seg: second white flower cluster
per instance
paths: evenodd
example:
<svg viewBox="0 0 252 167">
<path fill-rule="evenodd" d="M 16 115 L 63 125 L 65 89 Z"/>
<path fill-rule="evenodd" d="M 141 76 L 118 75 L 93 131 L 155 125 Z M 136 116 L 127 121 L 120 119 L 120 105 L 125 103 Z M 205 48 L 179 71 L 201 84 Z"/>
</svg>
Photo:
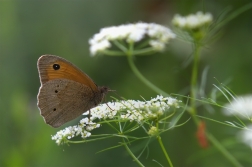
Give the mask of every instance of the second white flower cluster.
<svg viewBox="0 0 252 167">
<path fill-rule="evenodd" d="M 90 47 L 90 51 L 93 56 L 100 52 L 109 48 L 112 46 L 112 41 L 120 40 L 124 41 L 128 43 L 133 43 L 138 42 L 146 37 L 150 37 L 149 45 L 159 51 L 163 50 L 170 39 L 175 38 L 175 34 L 168 28 L 154 23 L 143 23 L 139 22 L 141 23 L 131 24 L 127 24 L 118 26 L 114 26 L 105 28 L 102 28 L 99 33 L 95 34 L 89 41 Z"/>
</svg>

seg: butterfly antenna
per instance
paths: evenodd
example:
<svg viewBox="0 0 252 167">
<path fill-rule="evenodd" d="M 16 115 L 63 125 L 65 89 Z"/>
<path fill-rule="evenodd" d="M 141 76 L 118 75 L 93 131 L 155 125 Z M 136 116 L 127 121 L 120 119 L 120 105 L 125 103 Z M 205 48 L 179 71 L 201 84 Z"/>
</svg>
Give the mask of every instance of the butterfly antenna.
<svg viewBox="0 0 252 167">
<path fill-rule="evenodd" d="M 109 109 L 110 107 L 110 110 L 114 111 L 107 103 L 108 103 L 106 99 L 106 95 L 104 98 L 104 100 L 106 103 L 105 103 L 108 107 Z M 115 91 L 114 89 L 113 91 Z"/>
<path fill-rule="evenodd" d="M 116 94 L 116 90 L 113 90 L 111 91 L 121 99 L 123 100 L 127 100 L 121 96 L 117 93 Z"/>
<path fill-rule="evenodd" d="M 110 108 L 111 111 L 114 111 L 107 103 L 105 104 L 109 107 L 107 108 Z"/>
</svg>

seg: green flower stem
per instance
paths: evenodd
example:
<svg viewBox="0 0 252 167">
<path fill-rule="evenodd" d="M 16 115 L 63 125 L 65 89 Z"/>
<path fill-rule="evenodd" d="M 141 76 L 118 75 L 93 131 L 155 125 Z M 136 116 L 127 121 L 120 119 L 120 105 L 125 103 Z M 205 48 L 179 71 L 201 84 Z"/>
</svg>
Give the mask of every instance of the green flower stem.
<svg viewBox="0 0 252 167">
<path fill-rule="evenodd" d="M 123 138 L 122 137 L 123 143 L 123 144 L 125 147 L 127 151 L 130 155 L 135 161 L 135 163 L 136 161 L 138 165 L 142 167 L 144 167 L 144 166 L 138 159 L 131 151 Z"/>
<path fill-rule="evenodd" d="M 173 165 L 169 156 L 164 146 L 160 135 L 159 136 L 158 134 L 157 139 L 162 150 L 167 160 L 169 165 L 171 166 L 169 167 L 173 167 Z M 156 126 L 158 130 L 159 128 L 159 126 L 157 125 L 159 125 L 157 121 Z"/>
<path fill-rule="evenodd" d="M 157 136 L 158 141 L 163 152 L 164 153 L 169 165 L 171 166 L 169 167 L 173 167 L 173 165 L 168 155 L 168 153 L 167 153 L 162 141 L 160 136 Z"/>
<path fill-rule="evenodd" d="M 199 46 L 198 41 L 196 41 L 195 44 L 195 50 L 193 59 L 194 59 L 192 72 L 191 85 L 191 112 L 193 115 L 196 114 L 196 108 L 195 101 L 197 94 L 197 85 L 198 69 L 199 56 L 200 50 L 200 44 Z"/>
<path fill-rule="evenodd" d="M 127 55 L 129 66 L 130 64 L 130 67 L 137 77 L 146 85 L 157 93 L 165 96 L 169 96 L 168 94 L 157 87 L 144 77 L 139 71 L 134 64 L 133 59 L 133 55 L 130 53 L 128 53 Z"/>
<path fill-rule="evenodd" d="M 196 108 L 195 101 L 197 94 L 197 84 L 198 70 L 198 66 L 200 49 L 199 40 L 197 41 L 196 39 L 195 43 L 195 47 L 194 58 L 192 74 L 191 83 L 191 106 L 190 113 L 193 119 L 197 126 L 199 124 L 200 120 L 195 116 L 196 112 Z M 242 165 L 225 149 L 222 145 L 211 133 L 207 132 L 205 132 L 208 139 L 226 158 L 235 166 L 237 167 L 241 167 Z"/>
<path fill-rule="evenodd" d="M 102 54 L 110 56 L 125 56 L 125 53 L 120 51 L 115 51 L 106 50 L 102 51 Z"/>
<path fill-rule="evenodd" d="M 237 161 L 235 157 L 228 152 L 225 147 L 223 147 L 221 143 L 210 133 L 206 131 L 205 133 L 207 138 L 221 153 L 236 167 L 242 167 L 242 165 Z M 200 121 L 199 120 L 195 115 L 191 114 L 193 119 L 196 124 L 197 125 L 198 125 Z"/>
<path fill-rule="evenodd" d="M 144 56 L 152 54 L 156 52 L 155 48 L 154 50 L 153 47 L 148 47 L 150 48 L 146 48 L 138 50 L 134 50 L 134 53 L 132 54 L 137 55 L 143 55 Z"/>
</svg>

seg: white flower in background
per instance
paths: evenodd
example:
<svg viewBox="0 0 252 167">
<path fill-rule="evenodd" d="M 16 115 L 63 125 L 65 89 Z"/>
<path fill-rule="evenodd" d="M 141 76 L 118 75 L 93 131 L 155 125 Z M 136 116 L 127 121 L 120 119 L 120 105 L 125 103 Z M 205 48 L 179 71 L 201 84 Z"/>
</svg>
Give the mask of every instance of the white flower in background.
<svg viewBox="0 0 252 167">
<path fill-rule="evenodd" d="M 81 135 L 82 138 L 86 138 L 91 136 L 91 132 L 92 130 L 100 127 L 101 125 L 98 123 L 93 122 L 94 120 L 107 119 L 111 119 L 127 121 L 133 122 L 134 121 L 140 124 L 147 120 L 151 120 L 157 118 L 161 116 L 170 109 L 170 107 L 178 108 L 180 107 L 179 103 L 182 101 L 169 97 L 158 96 L 155 98 L 153 98 L 149 101 L 144 101 L 128 100 L 116 102 L 110 102 L 103 104 L 91 109 L 91 115 L 90 119 L 84 118 L 80 121 L 79 125 L 71 126 L 57 132 L 56 135 L 52 136 L 52 140 L 55 140 L 57 144 L 64 143 L 65 140 L 70 139 L 76 136 Z M 89 115 L 89 110 L 83 114 L 84 115 Z"/>
<path fill-rule="evenodd" d="M 238 132 L 238 138 L 252 149 L 252 124 L 248 126 L 247 125 L 247 129 L 243 129 L 239 134 Z"/>
<path fill-rule="evenodd" d="M 157 51 L 163 51 L 166 45 L 168 44 L 169 40 L 175 38 L 175 34 L 168 28 L 154 23 L 144 23 L 138 22 L 140 23 L 133 24 L 129 24 L 117 26 L 114 26 L 101 29 L 99 33 L 94 35 L 89 41 L 91 55 L 95 55 L 112 47 L 113 41 L 123 41 L 129 44 L 132 43 L 140 42 L 142 40 L 148 39 L 150 40 L 149 45 L 154 49 Z"/>
<path fill-rule="evenodd" d="M 198 29 L 206 25 L 208 25 L 213 21 L 213 17 L 212 14 L 208 13 L 204 13 L 200 11 L 195 14 L 191 14 L 187 16 L 183 17 L 178 14 L 175 15 L 172 21 L 173 24 L 178 27 L 184 29 Z"/>
<path fill-rule="evenodd" d="M 150 40 L 149 44 L 158 51 L 160 51 L 164 50 L 166 45 L 162 42 L 155 40 Z"/>
<path fill-rule="evenodd" d="M 110 47 L 111 45 L 109 41 L 105 40 L 104 40 L 99 43 L 97 43 L 90 48 L 90 50 L 91 54 L 95 54 L 97 52 L 101 51 Z"/>
<path fill-rule="evenodd" d="M 246 118 L 250 120 L 252 120 L 252 95 L 247 95 L 245 96 L 241 96 L 236 98 L 231 101 L 231 103 L 225 105 L 225 109 L 223 110 L 224 114 L 229 115 L 227 116 L 234 115 L 238 116 L 242 118 Z"/>
</svg>

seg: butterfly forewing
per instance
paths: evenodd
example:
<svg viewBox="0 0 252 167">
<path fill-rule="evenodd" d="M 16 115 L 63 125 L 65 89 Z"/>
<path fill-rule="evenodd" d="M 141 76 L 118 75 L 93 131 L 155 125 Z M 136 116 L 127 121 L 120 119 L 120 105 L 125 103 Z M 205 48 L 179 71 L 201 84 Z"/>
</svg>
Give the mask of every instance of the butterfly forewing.
<svg viewBox="0 0 252 167">
<path fill-rule="evenodd" d="M 41 83 L 43 84 L 50 80 L 62 78 L 72 80 L 83 84 L 91 88 L 92 90 L 97 91 L 97 85 L 93 82 L 91 78 L 83 72 L 77 67 L 68 61 L 60 57 L 52 55 L 44 55 L 40 57 L 38 61 L 38 66 L 40 78 Z"/>
</svg>

